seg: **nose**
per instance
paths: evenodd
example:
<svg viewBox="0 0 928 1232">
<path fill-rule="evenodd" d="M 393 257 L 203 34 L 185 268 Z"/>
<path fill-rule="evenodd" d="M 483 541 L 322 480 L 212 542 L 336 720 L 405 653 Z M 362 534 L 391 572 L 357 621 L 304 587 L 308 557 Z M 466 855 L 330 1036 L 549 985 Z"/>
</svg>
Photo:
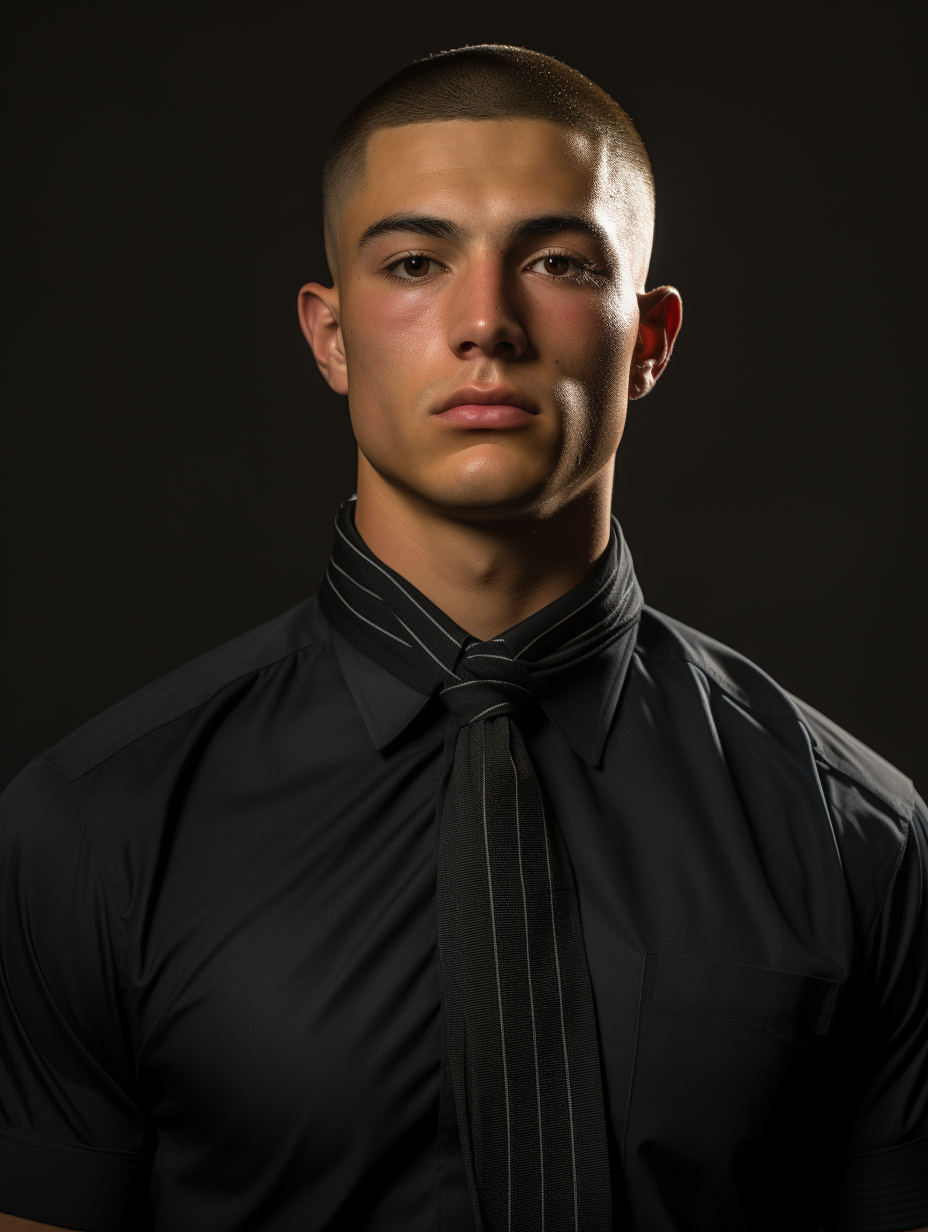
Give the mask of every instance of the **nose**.
<svg viewBox="0 0 928 1232">
<path fill-rule="evenodd" d="M 467 272 L 460 276 L 449 303 L 450 311 L 448 342 L 451 349 L 459 358 L 477 358 L 481 356 L 497 359 L 515 359 L 526 352 L 528 341 L 505 269 L 500 261 L 490 259 L 475 261 Z"/>
</svg>

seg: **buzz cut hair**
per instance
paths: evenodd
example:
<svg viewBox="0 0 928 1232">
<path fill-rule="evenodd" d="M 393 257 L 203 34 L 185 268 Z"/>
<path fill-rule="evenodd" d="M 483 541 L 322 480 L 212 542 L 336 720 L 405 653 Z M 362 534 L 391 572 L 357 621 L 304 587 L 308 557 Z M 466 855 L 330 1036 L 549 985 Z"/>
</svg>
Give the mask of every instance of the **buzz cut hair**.
<svg viewBox="0 0 928 1232">
<path fill-rule="evenodd" d="M 552 57 L 530 49 L 506 45 L 482 44 L 443 51 L 408 65 L 378 86 L 353 108 L 336 130 L 323 165 L 323 207 L 326 247 L 331 268 L 336 255 L 337 220 L 343 205 L 364 180 L 367 143 L 376 130 L 434 121 L 528 118 L 546 120 L 606 144 L 611 155 L 637 183 L 646 216 L 637 220 L 646 230 L 649 251 L 655 203 L 653 175 L 647 151 L 630 117 L 609 94 L 577 70 Z"/>
</svg>

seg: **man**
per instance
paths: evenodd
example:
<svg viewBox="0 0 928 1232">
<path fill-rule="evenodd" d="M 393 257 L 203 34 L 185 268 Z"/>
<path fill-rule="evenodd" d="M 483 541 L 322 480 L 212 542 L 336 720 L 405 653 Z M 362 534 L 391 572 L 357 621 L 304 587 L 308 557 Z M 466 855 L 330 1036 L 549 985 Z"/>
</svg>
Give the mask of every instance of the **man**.
<svg viewBox="0 0 928 1232">
<path fill-rule="evenodd" d="M 556 60 L 511 47 L 451 51 L 405 69 L 360 104 L 337 132 L 325 171 L 326 242 L 334 285 L 302 288 L 299 319 L 324 377 L 347 398 L 359 449 L 357 498 L 339 511 L 332 562 L 319 597 L 181 669 L 91 723 L 29 766 L 5 794 L 0 1172 L 0 1227 L 111 1229 L 574 1229 L 911 1229 L 928 1223 L 928 1030 L 926 817 L 910 781 L 735 653 L 644 606 L 611 506 L 612 470 L 629 400 L 646 395 L 669 360 L 682 311 L 674 288 L 646 289 L 654 199 L 646 152 L 626 114 L 596 86 Z"/>
</svg>

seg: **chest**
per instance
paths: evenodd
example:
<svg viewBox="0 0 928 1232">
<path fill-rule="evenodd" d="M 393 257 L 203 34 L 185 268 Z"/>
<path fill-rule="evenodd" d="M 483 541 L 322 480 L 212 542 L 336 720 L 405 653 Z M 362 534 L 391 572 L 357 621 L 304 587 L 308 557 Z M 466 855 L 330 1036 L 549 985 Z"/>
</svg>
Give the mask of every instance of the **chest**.
<svg viewBox="0 0 928 1232">
<path fill-rule="evenodd" d="M 331 712 L 326 738 L 278 742 L 248 729 L 203 754 L 162 819 L 160 845 L 138 882 L 131 978 L 141 1084 L 159 1134 L 163 1183 L 210 1194 L 240 1192 L 244 1178 L 300 1196 L 322 1221 L 363 1190 L 383 1218 L 398 1211 L 412 1228 L 433 1209 L 441 1161 L 442 1025 L 436 934 L 437 799 L 445 756 L 445 719 L 427 716 L 387 753 L 377 753 L 349 701 Z M 844 955 L 840 871 L 808 792 L 750 769 L 705 723 L 680 729 L 630 691 L 601 764 L 592 768 L 575 755 L 550 722 L 528 731 L 529 748 L 573 863 L 597 1012 L 607 1109 L 631 1201 L 642 1209 L 667 1187 L 653 1179 L 680 1152 L 714 1175 L 745 1153 L 779 1158 L 822 1069 L 829 1019 Z"/>
</svg>

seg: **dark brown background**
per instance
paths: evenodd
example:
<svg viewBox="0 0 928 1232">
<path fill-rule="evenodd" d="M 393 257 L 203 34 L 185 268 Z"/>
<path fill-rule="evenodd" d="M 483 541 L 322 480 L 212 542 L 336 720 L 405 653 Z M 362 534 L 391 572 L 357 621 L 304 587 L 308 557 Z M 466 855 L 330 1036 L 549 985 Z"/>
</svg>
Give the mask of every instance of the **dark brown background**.
<svg viewBox="0 0 928 1232">
<path fill-rule="evenodd" d="M 653 395 L 633 407 L 618 461 L 617 505 L 648 602 L 732 645 L 924 784 L 923 516 L 918 351 L 924 315 L 915 267 L 915 234 L 925 225 L 914 187 L 920 143 L 912 28 L 903 7 L 828 6 L 800 21 L 779 6 L 671 6 L 461 7 L 343 8 L 322 18 L 316 4 L 72 6 L 32 3 L 12 31 L 12 191 L 18 219 L 13 236 L 11 445 L 6 460 L 6 719 L 0 778 L 96 712 L 165 671 L 292 605 L 317 587 L 338 502 L 353 489 L 353 455 L 345 404 L 322 384 L 299 333 L 293 304 L 301 282 L 324 275 L 318 194 L 320 160 L 335 124 L 353 102 L 408 60 L 463 42 L 518 42 L 566 59 L 612 92 L 634 117 L 652 154 L 658 186 L 658 229 L 650 283 L 673 282 L 685 296 L 685 324 L 672 364 Z"/>
</svg>

